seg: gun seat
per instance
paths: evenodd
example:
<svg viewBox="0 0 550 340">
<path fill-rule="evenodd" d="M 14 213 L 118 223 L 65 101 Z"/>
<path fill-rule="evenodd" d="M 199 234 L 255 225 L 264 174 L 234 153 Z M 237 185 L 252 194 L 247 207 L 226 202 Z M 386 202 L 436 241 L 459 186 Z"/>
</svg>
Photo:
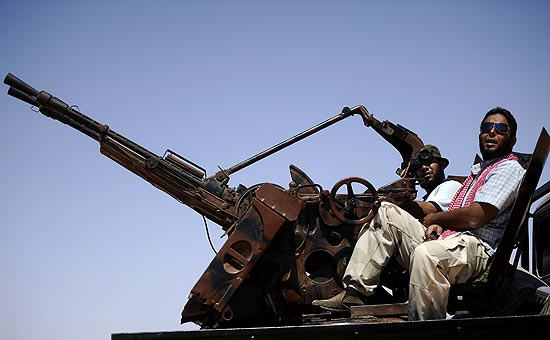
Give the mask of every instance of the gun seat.
<svg viewBox="0 0 550 340">
<path fill-rule="evenodd" d="M 517 154 L 520 163 L 526 168 L 526 172 L 520 185 L 518 194 L 513 204 L 511 215 L 507 223 L 499 245 L 486 270 L 482 275 L 463 284 L 452 285 L 448 304 L 448 310 L 451 314 L 467 311 L 469 315 L 502 315 L 518 307 L 514 304 L 521 300 L 521 294 L 535 294 L 536 288 L 532 286 L 532 278 L 529 274 L 517 269 L 518 262 L 522 247 L 518 246 L 527 239 L 527 216 L 539 180 L 550 149 L 550 139 L 547 130 L 543 127 L 534 150 L 533 154 Z M 352 307 L 351 312 L 352 316 L 372 316 L 407 315 L 407 307 L 406 303 L 390 305 L 376 305 Z M 502 303 L 501 298 L 507 294 L 514 295 L 515 301 Z M 509 263 L 515 248 L 516 252 L 513 263 Z M 512 292 L 509 287 L 515 287 Z M 544 282 L 540 281 L 540 285 L 544 285 Z"/>
</svg>

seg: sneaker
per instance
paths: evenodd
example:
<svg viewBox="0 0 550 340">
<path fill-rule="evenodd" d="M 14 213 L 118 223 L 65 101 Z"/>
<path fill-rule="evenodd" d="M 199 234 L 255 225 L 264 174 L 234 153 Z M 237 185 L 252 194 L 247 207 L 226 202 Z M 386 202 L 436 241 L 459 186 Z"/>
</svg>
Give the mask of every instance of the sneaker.
<svg viewBox="0 0 550 340">
<path fill-rule="evenodd" d="M 312 301 L 312 305 L 318 306 L 323 309 L 331 311 L 341 312 L 345 312 L 349 311 L 352 306 L 364 305 L 365 304 L 359 293 L 352 289 L 346 289 L 341 292 L 333 297 L 329 299 L 321 300 L 316 300 Z"/>
</svg>

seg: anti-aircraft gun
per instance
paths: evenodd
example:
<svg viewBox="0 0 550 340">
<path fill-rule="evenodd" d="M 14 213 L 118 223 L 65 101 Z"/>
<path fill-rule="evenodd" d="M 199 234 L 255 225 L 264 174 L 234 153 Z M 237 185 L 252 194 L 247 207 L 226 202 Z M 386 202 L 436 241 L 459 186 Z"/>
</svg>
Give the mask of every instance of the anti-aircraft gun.
<svg viewBox="0 0 550 340">
<path fill-rule="evenodd" d="M 342 290 L 341 278 L 361 226 L 370 220 L 382 200 L 400 202 L 416 199 L 415 172 L 421 161 L 423 144 L 418 136 L 404 127 L 387 121 L 379 121 L 362 106 L 346 107 L 337 115 L 246 160 L 207 177 L 205 169 L 170 150 L 159 156 L 80 112 L 74 107 L 44 91 L 39 91 L 9 73 L 3 82 L 10 86 L 8 94 L 37 108 L 42 114 L 72 127 L 99 142 L 100 152 L 210 220 L 221 226 L 228 238 L 192 289 L 182 313 L 182 323 L 192 321 L 206 328 L 299 324 L 301 315 L 312 310 L 311 301 L 330 297 Z M 286 189 L 276 184 L 266 183 L 249 186 L 229 187 L 230 175 L 327 127 L 353 115 L 359 115 L 366 126 L 370 127 L 397 149 L 403 160 L 397 171 L 399 179 L 377 189 L 368 181 L 359 177 L 346 178 L 336 183 L 331 190 L 325 190 L 294 165 L 290 165 L 291 184 Z M 394 289 L 394 295 L 383 297 L 382 301 L 395 302 L 407 300 L 400 291 L 402 284 L 389 282 L 386 286 Z"/>
</svg>

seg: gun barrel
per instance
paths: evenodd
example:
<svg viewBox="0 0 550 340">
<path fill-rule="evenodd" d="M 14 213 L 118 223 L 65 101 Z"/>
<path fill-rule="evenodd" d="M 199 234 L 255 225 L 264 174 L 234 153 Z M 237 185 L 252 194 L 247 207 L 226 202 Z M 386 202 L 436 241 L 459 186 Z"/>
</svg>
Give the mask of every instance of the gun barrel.
<svg viewBox="0 0 550 340">
<path fill-rule="evenodd" d="M 35 106 L 38 106 L 38 103 L 36 101 L 36 97 L 34 97 L 14 87 L 10 87 L 7 93 L 12 96 L 23 101 Z"/>
<path fill-rule="evenodd" d="M 161 157 L 123 136 L 110 129 L 107 125 L 100 123 L 78 111 L 75 107 L 69 105 L 45 91 L 38 91 L 9 72 L 3 82 L 10 86 L 8 94 L 27 103 L 37 107 L 42 114 L 72 127 L 100 143 L 100 152 L 127 169 L 173 197 L 180 202 L 190 207 L 211 220 L 221 225 L 224 230 L 230 227 L 236 219 L 232 205 L 225 198 L 232 189 L 227 187 L 226 184 L 206 177 L 206 171 L 197 165 L 169 150 Z"/>
<path fill-rule="evenodd" d="M 8 73 L 5 78 L 4 81 L 5 84 L 14 88 L 32 97 L 36 97 L 38 95 L 39 91 L 35 89 L 31 86 L 20 79 L 11 73 Z"/>
</svg>

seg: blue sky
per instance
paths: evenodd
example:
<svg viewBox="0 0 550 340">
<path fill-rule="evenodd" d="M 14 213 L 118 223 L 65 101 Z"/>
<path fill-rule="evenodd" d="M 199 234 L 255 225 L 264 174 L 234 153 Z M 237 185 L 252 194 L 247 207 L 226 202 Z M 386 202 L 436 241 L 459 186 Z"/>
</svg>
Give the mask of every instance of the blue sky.
<svg viewBox="0 0 550 340">
<path fill-rule="evenodd" d="M 451 162 L 447 174 L 466 174 L 477 150 L 477 129 L 484 112 L 497 105 L 513 111 L 519 123 L 517 151 L 531 153 L 542 126 L 550 129 L 550 3 L 546 1 L 262 1 L 24 1 L 0 1 L 1 77 L 11 72 L 38 89 L 47 91 L 159 155 L 169 148 L 207 169 L 209 175 L 235 164 L 339 113 L 344 106 L 363 105 L 380 120 L 388 119 L 417 133 L 425 143 L 437 144 Z M 0 169 L 2 222 L 0 226 L 0 339 L 106 339 L 111 333 L 197 329 L 193 324 L 179 325 L 180 312 L 192 287 L 212 258 L 201 216 L 98 153 L 97 143 L 64 125 L 33 112 L 28 105 L 4 94 L 0 96 L 0 142 L 3 152 Z M 231 176 L 231 186 L 270 182 L 288 186 L 290 163 L 299 167 L 326 190 L 345 176 L 362 176 L 377 188 L 398 178 L 394 172 L 401 162 L 398 152 L 355 117 L 351 117 Z M 208 224 L 216 247 L 223 245 L 221 228 L 212 223 Z M 543 172 L 541 183 L 550 180 L 549 166 Z"/>
</svg>

